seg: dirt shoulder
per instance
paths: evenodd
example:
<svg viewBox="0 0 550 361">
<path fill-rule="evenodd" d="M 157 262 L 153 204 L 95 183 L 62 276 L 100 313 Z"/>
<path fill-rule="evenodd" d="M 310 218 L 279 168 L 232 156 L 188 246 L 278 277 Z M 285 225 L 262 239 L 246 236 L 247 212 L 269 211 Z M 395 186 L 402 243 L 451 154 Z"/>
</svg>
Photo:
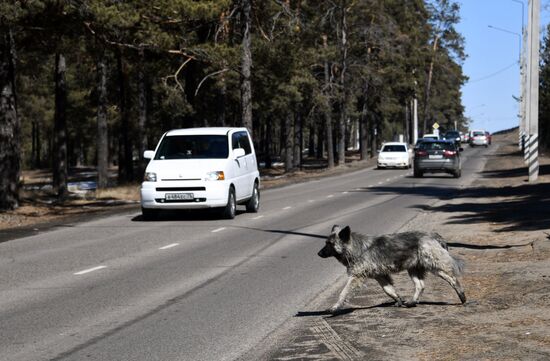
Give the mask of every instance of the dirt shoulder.
<svg viewBox="0 0 550 361">
<path fill-rule="evenodd" d="M 295 360 L 304 359 L 329 360 L 550 360 L 550 241 L 548 233 L 550 228 L 550 159 L 542 154 L 539 180 L 534 184 L 527 183 L 527 170 L 516 144 L 517 132 L 496 137 L 492 151 L 487 153 L 487 164 L 479 179 L 453 199 L 443 199 L 420 211 L 417 217 L 405 226 L 404 230 L 420 229 L 439 232 L 450 242 L 451 253 L 465 259 L 466 267 L 462 280 L 468 299 L 467 305 L 461 305 L 454 291 L 442 280 L 432 276 L 428 277 L 421 304 L 415 308 L 392 308 L 387 297 L 374 281 L 367 281 L 367 287 L 353 299 L 347 314 L 332 317 L 320 311 L 300 312 L 294 320 L 298 325 L 290 340 L 277 340 L 277 351 L 269 356 L 269 360 Z M 407 298 L 411 297 L 414 287 L 405 273 L 395 277 L 397 291 Z M 320 305 L 319 311 L 334 301 L 337 289 L 333 289 L 327 304 Z"/>
</svg>

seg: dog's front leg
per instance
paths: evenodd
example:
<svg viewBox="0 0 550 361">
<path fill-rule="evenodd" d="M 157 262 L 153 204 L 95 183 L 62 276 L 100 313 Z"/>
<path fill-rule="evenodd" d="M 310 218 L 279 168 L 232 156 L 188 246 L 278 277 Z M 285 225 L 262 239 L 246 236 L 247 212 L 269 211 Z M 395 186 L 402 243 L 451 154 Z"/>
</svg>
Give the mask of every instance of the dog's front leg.
<svg viewBox="0 0 550 361">
<path fill-rule="evenodd" d="M 357 289 L 359 289 L 363 283 L 363 279 L 359 277 L 354 276 L 350 276 L 348 279 L 346 284 L 339 296 L 338 301 L 328 310 L 333 313 L 341 309 L 349 297 L 351 297 Z"/>
</svg>

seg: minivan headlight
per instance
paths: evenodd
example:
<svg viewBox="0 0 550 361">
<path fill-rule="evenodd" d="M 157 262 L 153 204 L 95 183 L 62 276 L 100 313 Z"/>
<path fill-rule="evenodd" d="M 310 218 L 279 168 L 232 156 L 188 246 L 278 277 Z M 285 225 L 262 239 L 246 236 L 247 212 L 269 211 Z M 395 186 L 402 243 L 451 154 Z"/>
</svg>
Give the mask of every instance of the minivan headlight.
<svg viewBox="0 0 550 361">
<path fill-rule="evenodd" d="M 156 182 L 157 181 L 157 177 L 156 173 L 152 172 L 146 172 L 144 176 L 144 181 L 152 182 Z"/>
<path fill-rule="evenodd" d="M 222 171 L 216 171 L 212 172 L 208 172 L 206 175 L 206 176 L 205 180 L 209 181 L 224 180 L 225 178 L 224 172 Z"/>
</svg>

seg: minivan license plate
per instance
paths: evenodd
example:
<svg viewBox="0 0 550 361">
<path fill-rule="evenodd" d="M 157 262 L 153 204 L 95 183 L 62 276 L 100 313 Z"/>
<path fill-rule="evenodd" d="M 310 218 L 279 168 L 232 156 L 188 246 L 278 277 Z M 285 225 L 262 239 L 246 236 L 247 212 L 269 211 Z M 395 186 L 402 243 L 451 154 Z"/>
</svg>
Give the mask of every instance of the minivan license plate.
<svg viewBox="0 0 550 361">
<path fill-rule="evenodd" d="M 444 157 L 441 155 L 429 155 L 429 159 L 441 159 Z"/>
<path fill-rule="evenodd" d="M 194 198 L 194 194 L 192 193 L 166 193 L 165 195 L 165 199 L 168 200 L 193 200 Z"/>
</svg>

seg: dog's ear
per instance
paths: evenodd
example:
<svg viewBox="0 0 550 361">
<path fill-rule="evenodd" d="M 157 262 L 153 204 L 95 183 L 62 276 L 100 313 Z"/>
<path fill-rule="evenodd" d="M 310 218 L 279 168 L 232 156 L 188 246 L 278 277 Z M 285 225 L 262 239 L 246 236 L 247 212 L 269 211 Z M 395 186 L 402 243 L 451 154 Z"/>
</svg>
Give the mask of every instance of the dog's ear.
<svg viewBox="0 0 550 361">
<path fill-rule="evenodd" d="M 333 225 L 331 232 L 332 233 L 338 233 L 340 230 L 340 226 L 338 225 Z"/>
<path fill-rule="evenodd" d="M 348 243 L 350 241 L 351 237 L 351 230 L 349 226 L 346 226 L 346 227 L 339 231 L 338 236 L 344 243 Z"/>
</svg>

